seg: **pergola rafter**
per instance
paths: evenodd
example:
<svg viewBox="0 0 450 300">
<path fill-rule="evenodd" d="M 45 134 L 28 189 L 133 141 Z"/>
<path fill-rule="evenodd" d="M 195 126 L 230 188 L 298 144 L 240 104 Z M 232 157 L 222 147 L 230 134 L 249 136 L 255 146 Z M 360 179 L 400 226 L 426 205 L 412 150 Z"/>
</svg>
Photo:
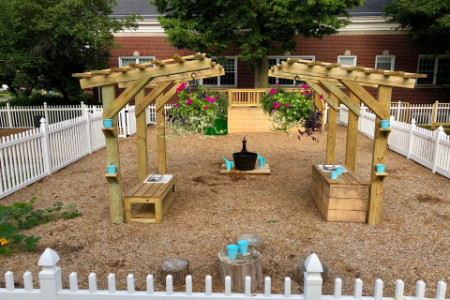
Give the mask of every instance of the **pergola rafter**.
<svg viewBox="0 0 450 300">
<path fill-rule="evenodd" d="M 126 67 L 120 67 L 73 74 L 73 77 L 79 78 L 82 89 L 96 87 L 101 87 L 103 99 L 103 119 L 113 119 L 113 128 L 109 129 L 104 128 L 107 154 L 107 165 L 117 165 L 117 174 L 106 176 L 109 184 L 110 194 L 111 219 L 113 223 L 123 223 L 122 189 L 121 180 L 118 137 L 117 132 L 117 113 L 128 103 L 134 99 L 136 103 L 136 116 L 138 171 L 138 181 L 144 180 L 148 171 L 147 140 L 145 109 L 151 102 L 156 102 L 156 113 L 158 152 L 158 173 L 166 173 L 166 160 L 164 114 L 164 104 L 175 95 L 179 82 L 224 75 L 224 69 L 221 65 L 217 64 L 203 54 L 200 53 L 183 57 L 176 54 L 170 59 L 164 60 L 153 60 L 149 63 L 139 64 L 132 64 Z M 114 91 L 117 85 L 125 89 L 117 98 Z M 153 87 L 152 91 L 145 96 L 145 87 Z"/>
<path fill-rule="evenodd" d="M 426 78 L 424 74 L 409 73 L 401 71 L 392 71 L 356 66 L 344 66 L 338 63 L 330 63 L 301 60 L 297 58 L 291 58 L 271 68 L 267 74 L 271 77 L 277 77 L 287 79 L 304 81 L 324 99 L 330 106 L 328 122 L 328 130 L 326 160 L 326 164 L 335 164 L 336 131 L 337 121 L 338 100 L 349 108 L 349 118 L 347 132 L 347 137 L 345 165 L 354 172 L 356 164 L 356 143 L 361 102 L 371 109 L 376 115 L 373 156 L 371 174 L 368 223 L 374 225 L 379 224 L 381 219 L 381 207 L 385 174 L 381 175 L 376 172 L 376 165 L 385 163 L 388 135 L 390 130 L 381 130 L 381 120 L 390 120 L 390 104 L 393 87 L 414 88 L 417 78 Z M 378 95 L 376 100 L 363 86 L 374 87 L 378 89 Z M 349 96 L 341 90 L 342 86 L 350 92 Z"/>
</svg>

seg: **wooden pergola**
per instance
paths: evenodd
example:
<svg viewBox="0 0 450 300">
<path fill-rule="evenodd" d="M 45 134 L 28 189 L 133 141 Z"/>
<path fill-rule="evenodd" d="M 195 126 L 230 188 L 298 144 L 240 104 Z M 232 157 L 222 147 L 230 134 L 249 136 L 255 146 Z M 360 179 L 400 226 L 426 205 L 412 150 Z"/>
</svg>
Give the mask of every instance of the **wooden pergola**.
<svg viewBox="0 0 450 300">
<path fill-rule="evenodd" d="M 343 66 L 338 63 L 325 63 L 317 61 L 306 61 L 291 57 L 289 60 L 271 68 L 268 75 L 274 77 L 304 81 L 329 104 L 328 132 L 326 158 L 326 164 L 335 164 L 337 113 L 340 100 L 349 110 L 345 164 L 351 171 L 355 171 L 358 125 L 358 118 L 360 114 L 360 106 L 361 102 L 371 109 L 376 115 L 374 142 L 370 187 L 368 224 L 375 225 L 380 224 L 384 181 L 385 177 L 376 173 L 376 164 L 385 164 L 388 136 L 391 129 L 385 130 L 381 129 L 381 120 L 390 120 L 390 106 L 393 87 L 414 88 L 417 78 L 423 78 L 427 75 L 361 67 L 362 66 Z M 378 95 L 376 100 L 364 87 L 367 86 L 377 88 Z M 349 92 L 350 97 L 340 89 L 345 87 Z"/>
<path fill-rule="evenodd" d="M 180 82 L 192 80 L 193 72 L 195 72 L 195 79 L 200 79 L 225 75 L 224 68 L 210 59 L 204 54 L 198 54 L 182 57 L 176 54 L 171 59 L 163 60 L 153 60 L 149 63 L 141 64 L 132 64 L 126 67 L 113 68 L 73 74 L 73 76 L 80 79 L 80 84 L 82 89 L 97 87 L 101 87 L 103 103 L 103 119 L 113 119 L 113 127 L 109 129 L 103 127 L 106 143 L 107 165 L 116 165 L 118 170 L 116 175 L 106 175 L 109 184 L 111 216 L 112 222 L 118 224 L 123 222 L 122 187 L 121 183 L 119 149 L 117 125 L 117 113 L 129 102 L 134 99 L 136 107 L 135 113 L 136 117 L 138 168 L 138 181 L 144 180 L 148 172 L 147 137 L 145 110 L 148 105 L 156 100 L 156 114 L 158 153 L 158 173 L 166 174 L 166 154 L 164 116 L 164 104 L 175 95 Z M 118 84 L 127 88 L 116 98 L 116 88 Z M 154 89 L 145 96 L 145 87 L 154 87 Z"/>
</svg>

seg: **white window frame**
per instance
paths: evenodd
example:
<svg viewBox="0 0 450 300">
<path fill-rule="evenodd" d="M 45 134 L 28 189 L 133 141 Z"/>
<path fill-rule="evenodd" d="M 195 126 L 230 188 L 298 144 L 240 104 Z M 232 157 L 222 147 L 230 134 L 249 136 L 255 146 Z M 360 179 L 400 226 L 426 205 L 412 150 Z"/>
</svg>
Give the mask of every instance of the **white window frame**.
<svg viewBox="0 0 450 300">
<path fill-rule="evenodd" d="M 391 66 L 390 70 L 392 71 L 394 70 L 395 60 L 395 55 L 377 55 L 376 57 L 375 64 L 375 68 L 377 68 L 378 60 L 380 58 L 390 58 L 391 60 Z"/>
<path fill-rule="evenodd" d="M 144 59 L 149 60 L 147 59 L 154 60 L 155 58 L 155 56 L 119 56 L 118 59 L 119 63 L 119 67 L 123 67 L 122 63 L 122 59 L 135 59 L 136 62 L 134 63 L 138 64 L 140 63 L 139 61 L 140 59 Z"/>
<path fill-rule="evenodd" d="M 418 81 L 417 79 L 416 86 L 423 87 L 428 87 L 426 86 L 432 87 L 436 87 L 437 75 L 439 64 L 439 62 L 438 64 L 440 58 L 449 58 L 450 56 L 450 55 L 437 55 L 433 58 L 435 59 L 433 75 L 433 81 L 431 84 L 427 83 L 428 84 L 422 84 L 418 83 L 419 79 Z M 431 55 L 419 55 L 417 66 L 417 73 L 421 74 L 419 72 L 420 59 L 429 57 L 432 58 Z M 450 85 L 446 84 L 442 86 L 448 87 Z"/>
<path fill-rule="evenodd" d="M 337 62 L 340 63 L 340 59 L 343 58 L 354 58 L 354 65 L 352 66 L 357 66 L 357 56 L 355 55 L 339 55 L 337 58 Z"/>
<path fill-rule="evenodd" d="M 313 55 L 296 55 L 294 56 L 269 56 L 268 59 L 276 59 L 277 61 L 276 65 L 279 64 L 281 59 L 297 58 L 299 59 L 315 61 L 315 56 Z M 296 85 L 296 84 L 295 80 L 291 80 L 294 82 L 291 84 L 280 84 L 280 86 L 285 87 L 295 87 Z M 276 77 L 275 78 L 275 82 L 278 83 L 280 78 Z"/>
<path fill-rule="evenodd" d="M 206 87 L 212 87 L 219 88 L 217 87 L 235 88 L 237 87 L 238 69 L 237 58 L 234 56 L 224 56 L 225 59 L 233 59 L 234 61 L 234 80 L 235 84 L 232 85 L 228 84 L 221 84 L 221 77 L 223 76 L 217 76 L 217 84 L 212 85 L 203 83 L 203 79 L 201 79 L 198 81 L 199 85 L 202 85 Z M 215 57 L 212 59 L 216 59 Z"/>
</svg>

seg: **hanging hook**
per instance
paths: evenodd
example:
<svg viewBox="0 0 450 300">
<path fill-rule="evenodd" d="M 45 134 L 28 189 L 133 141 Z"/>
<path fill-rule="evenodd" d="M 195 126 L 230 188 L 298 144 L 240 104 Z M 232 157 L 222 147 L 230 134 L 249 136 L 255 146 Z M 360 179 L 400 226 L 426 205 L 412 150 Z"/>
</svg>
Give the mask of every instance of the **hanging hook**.
<svg viewBox="0 0 450 300">
<path fill-rule="evenodd" d="M 297 74 L 296 77 L 293 79 L 297 82 L 300 82 L 301 80 L 299 76 Z"/>
<path fill-rule="evenodd" d="M 193 82 L 192 86 L 195 87 L 197 87 L 197 81 L 196 79 L 197 75 L 194 70 L 191 75 L 191 77 Z"/>
</svg>

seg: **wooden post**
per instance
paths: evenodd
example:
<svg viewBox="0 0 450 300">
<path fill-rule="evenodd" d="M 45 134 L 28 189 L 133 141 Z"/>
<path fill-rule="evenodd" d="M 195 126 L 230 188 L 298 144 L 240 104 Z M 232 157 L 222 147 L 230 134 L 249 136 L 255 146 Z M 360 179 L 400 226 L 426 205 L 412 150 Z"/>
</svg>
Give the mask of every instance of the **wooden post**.
<svg viewBox="0 0 450 300">
<path fill-rule="evenodd" d="M 358 117 L 350 109 L 349 112 L 348 123 L 347 134 L 346 155 L 345 162 L 346 166 L 351 170 L 355 171 L 356 161 L 357 139 L 358 131 Z M 358 98 L 352 93 L 350 95 L 351 100 L 360 108 L 360 102 Z"/>
<path fill-rule="evenodd" d="M 105 139 L 107 159 L 107 166 L 111 165 L 115 165 L 117 168 L 117 173 L 116 180 L 109 180 L 110 200 L 110 207 L 111 219 L 112 223 L 117 224 L 123 223 L 122 194 L 120 170 L 119 145 L 117 133 L 116 135 L 110 134 L 112 135 L 105 135 Z M 115 86 L 111 85 L 109 86 L 103 86 L 102 89 L 103 106 L 106 111 L 115 98 Z M 113 129 L 117 132 L 117 117 L 115 114 L 112 118 Z"/>
<path fill-rule="evenodd" d="M 138 181 L 143 181 L 148 172 L 148 166 L 147 143 L 147 133 L 146 114 L 144 108 L 136 117 L 137 142 L 138 168 Z M 137 105 L 141 104 L 145 97 L 145 93 L 144 89 L 140 92 L 139 92 L 135 99 Z"/>
<path fill-rule="evenodd" d="M 157 138 L 158 152 L 158 173 L 161 174 L 165 174 L 167 169 L 166 164 L 166 152 L 165 129 L 164 104 L 156 111 Z M 158 96 L 161 97 L 163 96 Z"/>
<path fill-rule="evenodd" d="M 383 198 L 384 177 L 376 175 L 376 164 L 385 164 L 388 139 L 388 132 L 381 131 L 381 119 L 377 116 L 375 121 L 374 144 L 373 156 L 371 174 L 370 196 L 369 201 L 369 208 L 368 225 L 376 225 L 380 224 L 381 218 L 382 196 Z M 392 94 L 392 87 L 380 85 L 378 89 L 378 100 L 381 106 L 389 110 Z"/>
<path fill-rule="evenodd" d="M 326 155 L 326 164 L 334 164 L 335 162 L 335 156 L 336 140 L 337 118 L 337 110 L 331 106 L 330 105 L 328 124 L 327 148 Z M 329 96 L 334 99 L 336 99 L 333 95 Z"/>
</svg>

